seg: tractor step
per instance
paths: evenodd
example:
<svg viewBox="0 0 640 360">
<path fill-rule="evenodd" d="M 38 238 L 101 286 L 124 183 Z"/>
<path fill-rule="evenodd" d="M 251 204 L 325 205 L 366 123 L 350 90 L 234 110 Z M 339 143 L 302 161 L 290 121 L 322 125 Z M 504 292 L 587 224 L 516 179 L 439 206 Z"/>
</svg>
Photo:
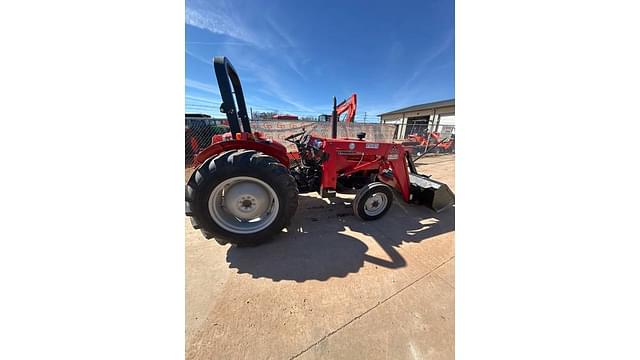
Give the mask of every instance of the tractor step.
<svg viewBox="0 0 640 360">
<path fill-rule="evenodd" d="M 412 196 L 412 201 L 426 205 L 438 213 L 446 209 L 455 203 L 455 196 L 451 190 L 446 184 L 433 180 L 426 176 L 418 174 L 409 173 L 410 187 L 410 192 Z"/>
</svg>

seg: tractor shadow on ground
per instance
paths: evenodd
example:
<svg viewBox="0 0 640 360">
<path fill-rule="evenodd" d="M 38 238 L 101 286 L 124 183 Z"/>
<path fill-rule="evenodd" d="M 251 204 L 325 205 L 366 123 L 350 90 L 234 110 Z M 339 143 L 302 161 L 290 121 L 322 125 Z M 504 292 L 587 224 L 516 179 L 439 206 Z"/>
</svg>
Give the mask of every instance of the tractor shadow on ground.
<svg viewBox="0 0 640 360">
<path fill-rule="evenodd" d="M 438 214 L 425 206 L 406 204 L 397 195 L 392 207 L 384 217 L 375 221 L 365 222 L 354 216 L 349 199 L 335 198 L 330 205 L 317 196 L 301 195 L 297 212 L 289 227 L 270 242 L 253 248 L 230 247 L 227 253 L 228 267 L 237 269 L 239 274 L 246 273 L 255 278 L 269 278 L 275 281 L 288 280 L 299 282 L 310 280 L 324 281 L 332 277 L 344 277 L 351 273 L 357 273 L 365 262 L 392 269 L 400 268 L 406 266 L 406 261 L 396 249 L 404 242 L 418 243 L 455 230 L 455 208 L 448 209 Z M 367 254 L 369 248 L 365 242 L 375 241 L 391 260 L 380 258 Z"/>
</svg>

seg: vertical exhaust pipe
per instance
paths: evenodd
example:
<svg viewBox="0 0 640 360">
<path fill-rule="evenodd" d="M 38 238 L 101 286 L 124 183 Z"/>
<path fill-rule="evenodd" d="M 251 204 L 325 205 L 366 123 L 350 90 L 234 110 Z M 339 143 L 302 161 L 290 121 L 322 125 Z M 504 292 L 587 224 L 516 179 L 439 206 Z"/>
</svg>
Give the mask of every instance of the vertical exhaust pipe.
<svg viewBox="0 0 640 360">
<path fill-rule="evenodd" d="M 337 105 L 336 98 L 334 95 L 333 100 L 332 123 L 331 126 L 331 138 L 336 140 L 337 136 L 337 120 L 338 122 L 337 115 Z"/>
</svg>

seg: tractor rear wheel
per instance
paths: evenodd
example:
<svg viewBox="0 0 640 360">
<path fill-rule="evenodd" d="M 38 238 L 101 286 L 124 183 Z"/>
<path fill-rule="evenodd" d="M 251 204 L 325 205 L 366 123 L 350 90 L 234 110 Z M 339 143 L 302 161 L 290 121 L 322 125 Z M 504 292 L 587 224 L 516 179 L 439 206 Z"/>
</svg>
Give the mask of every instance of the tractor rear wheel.
<svg viewBox="0 0 640 360">
<path fill-rule="evenodd" d="M 241 246 L 253 246 L 267 241 L 286 226 L 296 212 L 298 191 L 295 180 L 290 174 L 288 168 L 271 156 L 252 150 L 232 150 L 220 154 L 207 160 L 194 171 L 185 188 L 185 213 L 190 216 L 193 227 L 199 229 L 206 238 L 213 238 L 221 244 L 231 243 Z"/>
<path fill-rule="evenodd" d="M 393 198 L 393 192 L 390 187 L 383 183 L 379 182 L 373 182 L 361 188 L 358 192 L 353 202 L 353 210 L 355 215 L 366 221 L 375 220 L 383 216 L 388 211 L 392 204 Z"/>
</svg>

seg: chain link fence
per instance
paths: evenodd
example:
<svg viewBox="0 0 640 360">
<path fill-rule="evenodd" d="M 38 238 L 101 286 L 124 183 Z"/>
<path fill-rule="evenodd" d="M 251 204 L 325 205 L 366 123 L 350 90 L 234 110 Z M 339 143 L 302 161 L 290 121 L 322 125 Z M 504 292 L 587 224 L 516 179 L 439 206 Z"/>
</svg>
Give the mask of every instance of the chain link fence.
<svg viewBox="0 0 640 360">
<path fill-rule="evenodd" d="M 197 153 L 211 144 L 214 135 L 223 134 L 229 131 L 229 127 L 225 124 L 226 120 L 215 119 L 204 117 L 185 117 L 185 165 L 190 166 L 194 158 Z"/>
<path fill-rule="evenodd" d="M 414 156 L 420 156 L 426 152 L 430 155 L 451 154 L 455 154 L 455 125 L 441 125 L 436 128 L 427 124 L 413 124 L 404 126 L 404 135 L 401 141 L 404 147 L 408 149 Z M 396 133 L 396 138 L 398 138 L 398 131 L 401 131 L 399 124 Z"/>
<path fill-rule="evenodd" d="M 360 131 L 366 133 L 366 140 L 382 142 L 393 142 L 401 144 L 415 156 L 420 156 L 426 152 L 430 154 L 455 154 L 455 127 L 451 125 L 440 126 L 437 132 L 428 127 L 419 125 L 405 128 L 406 135 L 402 138 L 398 139 L 399 126 L 392 124 L 356 123 L 347 124 L 342 122 L 338 124 L 338 137 L 346 137 L 355 138 Z M 211 144 L 214 135 L 221 135 L 230 131 L 225 119 L 217 119 L 204 116 L 186 116 L 185 121 L 185 166 L 190 167 L 196 154 Z M 330 138 L 330 122 L 326 122 L 295 120 L 267 120 L 265 121 L 251 121 L 252 131 L 258 131 L 264 133 L 266 137 L 285 145 L 290 152 L 298 151 L 294 145 L 284 139 L 290 135 L 305 130 L 316 136 Z"/>
</svg>

